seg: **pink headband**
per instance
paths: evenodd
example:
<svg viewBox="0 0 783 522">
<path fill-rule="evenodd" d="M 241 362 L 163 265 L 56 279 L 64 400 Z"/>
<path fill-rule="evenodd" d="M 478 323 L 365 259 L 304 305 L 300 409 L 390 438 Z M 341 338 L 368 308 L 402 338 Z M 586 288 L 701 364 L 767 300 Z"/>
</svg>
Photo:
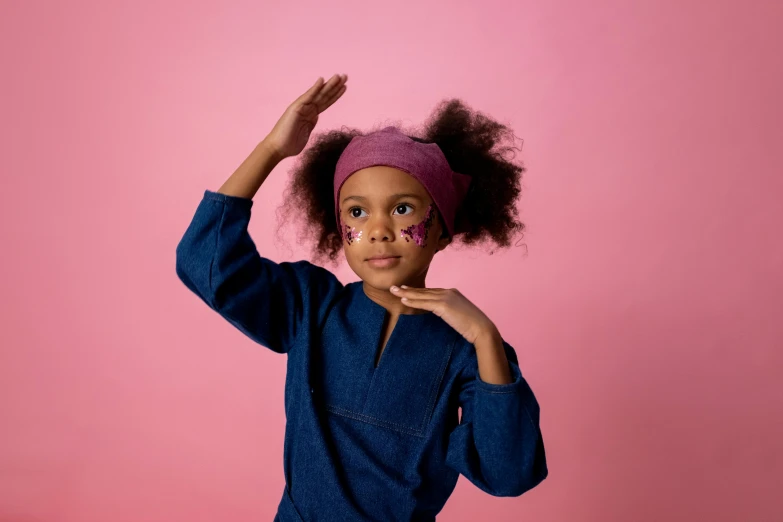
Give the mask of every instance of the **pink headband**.
<svg viewBox="0 0 783 522">
<path fill-rule="evenodd" d="M 364 136 L 357 136 L 352 139 L 341 155 L 337 163 L 334 179 L 334 191 L 335 211 L 339 228 L 340 222 L 338 194 L 343 183 L 352 174 L 364 168 L 380 165 L 395 167 L 408 173 L 420 182 L 428 192 L 443 217 L 450 236 L 454 236 L 455 230 L 454 222 L 457 209 L 464 198 L 472 177 L 452 171 L 440 147 L 434 143 L 421 143 L 414 141 L 394 127 L 390 126 L 383 129 Z"/>
</svg>

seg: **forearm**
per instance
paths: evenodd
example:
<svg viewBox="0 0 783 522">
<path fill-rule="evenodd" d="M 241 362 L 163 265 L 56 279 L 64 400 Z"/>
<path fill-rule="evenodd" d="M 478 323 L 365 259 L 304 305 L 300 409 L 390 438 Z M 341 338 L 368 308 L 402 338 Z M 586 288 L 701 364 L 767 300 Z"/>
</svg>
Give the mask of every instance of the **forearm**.
<svg viewBox="0 0 783 522">
<path fill-rule="evenodd" d="M 507 358 L 502 343 L 502 338 L 498 330 L 494 326 L 489 328 L 477 338 L 474 344 L 477 354 L 480 379 L 489 384 L 507 384 L 513 382 Z"/>
<path fill-rule="evenodd" d="M 483 490 L 495 496 L 519 496 L 539 483 L 547 476 L 546 457 L 539 423 L 540 409 L 537 401 L 527 382 L 522 376 L 514 349 L 503 340 L 495 326 L 483 328 L 473 343 L 479 360 L 467 364 L 461 376 L 462 383 L 459 398 L 462 414 L 459 425 L 450 433 L 446 462 L 454 469 L 458 471 Z"/>
<path fill-rule="evenodd" d="M 282 158 L 269 147 L 263 139 L 236 170 L 217 191 L 226 195 L 250 199 L 254 197 L 260 187 L 267 177 Z"/>
</svg>

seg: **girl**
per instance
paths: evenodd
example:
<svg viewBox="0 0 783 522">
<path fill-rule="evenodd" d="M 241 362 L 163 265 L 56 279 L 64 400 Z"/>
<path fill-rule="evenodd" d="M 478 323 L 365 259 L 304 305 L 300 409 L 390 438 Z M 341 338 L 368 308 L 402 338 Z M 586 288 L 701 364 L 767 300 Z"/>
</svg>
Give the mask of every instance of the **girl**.
<svg viewBox="0 0 783 522">
<path fill-rule="evenodd" d="M 434 521 L 455 487 L 460 473 L 482 490 L 494 496 L 520 496 L 548 477 L 537 400 L 520 371 L 515 350 L 503 339 L 492 321 L 456 289 L 425 288 L 425 278 L 434 255 L 458 237 L 465 245 L 488 239 L 507 247 L 513 234 L 524 228 L 515 218 L 521 168 L 503 159 L 500 144 L 509 129 L 479 114 L 474 116 L 457 99 L 444 104 L 428 124 L 423 138 L 408 136 L 393 126 L 366 135 L 354 130 L 332 131 L 319 136 L 294 170 L 285 209 L 302 217 L 315 237 L 315 255 L 335 260 L 340 249 L 360 281 L 343 285 L 331 271 L 306 261 L 276 263 L 259 255 L 247 229 L 254 195 L 279 160 L 302 153 L 320 114 L 346 92 L 347 75 L 335 75 L 324 84 L 323 77 L 289 106 L 272 130 L 216 193 L 207 189 L 177 249 L 176 272 L 183 283 L 215 311 L 257 343 L 288 357 L 285 396 L 284 489 L 275 520 L 280 522 L 377 520 Z"/>
</svg>

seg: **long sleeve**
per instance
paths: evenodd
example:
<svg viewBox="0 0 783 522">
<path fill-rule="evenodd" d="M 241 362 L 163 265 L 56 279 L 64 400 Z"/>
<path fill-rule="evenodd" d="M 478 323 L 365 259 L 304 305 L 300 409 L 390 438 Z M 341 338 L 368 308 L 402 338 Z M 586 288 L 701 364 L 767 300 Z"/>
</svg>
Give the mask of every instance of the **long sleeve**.
<svg viewBox="0 0 783 522">
<path fill-rule="evenodd" d="M 254 341 L 278 353 L 286 353 L 291 349 L 299 329 L 303 326 L 307 307 L 327 292 L 342 285 L 330 271 L 305 261 L 277 263 L 260 256 L 248 231 L 248 226 L 253 200 L 205 190 L 204 195 L 187 230 L 176 248 L 176 272 L 181 281 L 210 307 Z"/>
<path fill-rule="evenodd" d="M 539 423 L 540 411 L 538 403 L 530 387 L 521 374 L 516 354 L 512 347 L 504 341 L 503 346 L 509 361 L 513 382 L 499 385 L 487 383 L 480 379 L 476 354 L 472 352 L 472 358 L 462 371 L 460 377 L 459 404 L 463 410 L 460 424 L 450 433 L 446 461 L 449 466 L 462 474 L 480 489 L 494 496 L 519 496 L 536 486 L 548 476 L 544 445 Z"/>
</svg>

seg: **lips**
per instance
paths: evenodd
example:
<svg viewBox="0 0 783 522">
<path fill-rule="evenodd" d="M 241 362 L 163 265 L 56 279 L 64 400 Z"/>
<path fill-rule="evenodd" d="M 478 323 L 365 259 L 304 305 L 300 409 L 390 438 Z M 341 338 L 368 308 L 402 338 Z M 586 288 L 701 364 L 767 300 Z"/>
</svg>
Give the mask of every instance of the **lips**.
<svg viewBox="0 0 783 522">
<path fill-rule="evenodd" d="M 401 256 L 381 255 L 377 255 L 367 260 L 367 264 L 371 267 L 377 269 L 388 269 L 398 265 L 401 261 L 400 260 Z"/>
</svg>

